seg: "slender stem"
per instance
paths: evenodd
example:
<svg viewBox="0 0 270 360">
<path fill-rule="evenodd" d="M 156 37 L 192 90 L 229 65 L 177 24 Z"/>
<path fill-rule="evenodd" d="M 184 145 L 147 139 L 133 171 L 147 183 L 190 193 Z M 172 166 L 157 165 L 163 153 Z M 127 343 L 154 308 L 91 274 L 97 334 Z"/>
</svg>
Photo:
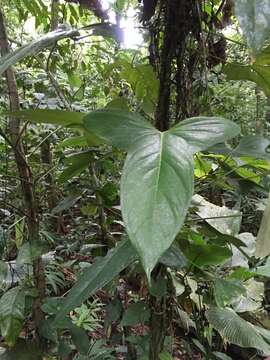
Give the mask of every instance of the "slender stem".
<svg viewBox="0 0 270 360">
<path fill-rule="evenodd" d="M 37 201 L 34 187 L 32 179 L 32 175 L 30 167 L 26 160 L 25 151 L 21 140 L 20 119 L 9 117 L 9 127 L 11 134 L 11 140 L 19 175 L 21 182 L 21 189 L 24 201 L 24 206 L 26 215 L 26 220 L 28 231 L 28 240 L 30 244 L 35 244 L 39 242 L 39 222 L 37 208 Z M 45 295 L 45 280 L 41 256 L 33 261 L 33 267 L 34 281 L 39 295 L 34 299 L 33 306 L 33 319 L 35 327 L 37 339 L 41 340 L 38 333 L 38 329 L 42 320 L 45 318 L 41 309 L 41 304 Z M 18 111 L 20 107 L 19 97 L 17 88 L 15 75 L 12 68 L 8 68 L 5 73 L 6 80 L 9 94 L 10 107 L 11 111 Z M 3 56 L 9 52 L 9 47 L 8 38 L 5 25 L 4 15 L 0 8 L 0 43 L 1 55 Z"/>
</svg>

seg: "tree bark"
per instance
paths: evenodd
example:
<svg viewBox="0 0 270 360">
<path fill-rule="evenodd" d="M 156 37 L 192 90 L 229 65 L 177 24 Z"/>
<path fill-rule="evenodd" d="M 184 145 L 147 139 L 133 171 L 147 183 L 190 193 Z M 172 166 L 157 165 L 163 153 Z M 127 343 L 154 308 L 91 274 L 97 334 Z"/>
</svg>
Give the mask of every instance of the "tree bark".
<svg viewBox="0 0 270 360">
<path fill-rule="evenodd" d="M 24 147 L 21 139 L 20 126 L 20 120 L 11 116 L 9 118 L 9 129 L 11 136 L 11 141 L 13 145 L 14 154 L 17 167 L 21 183 L 21 189 L 23 197 L 28 233 L 28 240 L 31 245 L 36 245 L 39 241 L 39 222 L 37 208 L 37 203 L 31 170 L 26 159 Z M 37 339 L 40 340 L 38 334 L 38 328 L 44 317 L 41 307 L 42 300 L 45 296 L 45 282 L 44 271 L 41 258 L 41 256 L 33 260 L 33 272 L 35 285 L 38 291 L 38 296 L 34 299 L 33 306 L 33 319 L 36 331 Z M 20 104 L 15 75 L 13 70 L 10 67 L 5 73 L 6 81 L 9 95 L 10 107 L 11 111 L 18 111 L 20 108 Z M 8 38 L 5 25 L 4 15 L 0 8 L 0 43 L 1 55 L 3 56 L 9 52 L 9 47 Z"/>
</svg>

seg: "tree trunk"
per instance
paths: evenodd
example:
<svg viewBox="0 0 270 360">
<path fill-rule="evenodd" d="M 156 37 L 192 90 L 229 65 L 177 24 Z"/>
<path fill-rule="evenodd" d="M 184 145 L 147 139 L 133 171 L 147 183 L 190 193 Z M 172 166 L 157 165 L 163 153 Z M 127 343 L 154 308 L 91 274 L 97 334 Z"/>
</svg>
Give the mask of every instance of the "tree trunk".
<svg viewBox="0 0 270 360">
<path fill-rule="evenodd" d="M 9 130 L 10 130 L 14 154 L 21 183 L 21 189 L 23 197 L 26 216 L 26 221 L 28 232 L 28 240 L 31 245 L 36 245 L 39 241 L 39 222 L 37 210 L 37 203 L 31 170 L 27 162 L 23 145 L 21 140 L 20 125 L 20 120 L 11 116 L 9 117 Z M 41 257 L 33 260 L 33 272 L 35 285 L 38 291 L 38 296 L 34 299 L 33 308 L 33 319 L 36 331 L 37 338 L 39 341 L 38 332 L 38 328 L 44 317 L 41 308 L 41 304 L 45 294 L 45 280 L 43 267 Z M 5 73 L 6 81 L 9 94 L 10 107 L 11 111 L 18 111 L 20 108 L 19 98 L 15 76 L 15 75 L 11 67 Z M 0 8 L 0 43 L 1 55 L 3 56 L 9 52 L 9 47 L 7 34 L 4 19 L 4 15 Z"/>
<path fill-rule="evenodd" d="M 173 122 L 170 115 L 170 108 L 172 100 L 171 92 L 175 81 L 177 82 L 176 87 L 176 118 L 179 122 L 187 112 L 186 100 L 182 95 L 188 93 L 188 84 L 186 80 L 185 69 L 183 63 L 186 50 L 186 42 L 187 36 L 191 33 L 199 32 L 198 13 L 197 3 L 193 0 L 160 0 L 159 5 L 162 16 L 162 21 L 158 31 L 164 32 L 162 39 L 159 69 L 159 92 L 155 117 L 155 124 L 157 129 L 161 131 L 167 131 Z M 155 360 L 159 359 L 159 355 L 163 350 L 165 337 L 172 320 L 172 315 L 173 311 L 171 305 L 174 294 L 174 288 L 169 275 L 165 266 L 158 263 L 152 274 L 153 281 L 164 279 L 167 285 L 167 290 L 166 295 L 160 297 L 150 296 L 149 303 L 151 312 L 150 321 L 150 337 L 149 360 Z M 173 82 L 172 75 L 176 75 Z"/>
</svg>

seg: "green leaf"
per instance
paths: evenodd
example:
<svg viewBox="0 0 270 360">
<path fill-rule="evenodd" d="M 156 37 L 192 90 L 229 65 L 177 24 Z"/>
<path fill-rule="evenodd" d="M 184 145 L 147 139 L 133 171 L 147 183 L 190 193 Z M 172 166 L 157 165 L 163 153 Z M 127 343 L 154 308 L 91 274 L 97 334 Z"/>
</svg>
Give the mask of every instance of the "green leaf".
<svg viewBox="0 0 270 360">
<path fill-rule="evenodd" d="M 237 147 L 233 150 L 233 156 L 250 156 L 254 157 L 258 159 L 270 160 L 270 141 L 267 139 L 257 135 L 250 135 L 243 137 L 240 141 L 240 142 Z"/>
<path fill-rule="evenodd" d="M 270 253 L 270 240 L 269 242 L 270 236 L 270 193 L 267 201 L 267 205 L 265 210 L 263 216 L 257 236 L 256 245 L 256 249 L 255 256 L 261 258 L 269 255 Z"/>
<path fill-rule="evenodd" d="M 112 109 L 110 108 L 89 113 L 83 118 L 84 125 L 87 131 L 93 132 L 100 138 L 116 147 L 126 151 L 131 150 L 138 145 L 138 143 L 142 141 L 142 137 L 148 134 L 152 135 L 153 133 L 158 134 L 158 132 L 152 125 L 139 115 L 134 113 L 130 113 L 119 109 Z"/>
<path fill-rule="evenodd" d="M 128 154 L 123 170 L 121 182 L 121 206 L 123 217 L 129 237 L 140 256 L 141 262 L 150 280 L 150 274 L 160 257 L 169 247 L 174 240 L 184 221 L 189 206 L 193 191 L 193 158 L 189 150 L 188 144 L 182 139 L 167 132 L 162 133 L 158 132 L 154 129 L 152 135 L 147 131 L 142 138 L 143 142 L 138 145 L 137 149 Z"/>
<path fill-rule="evenodd" d="M 0 260 L 0 287 L 5 280 L 8 272 L 8 264 L 4 261 Z"/>
<path fill-rule="evenodd" d="M 6 349 L 0 348 L 0 360 L 42 360 L 43 358 L 40 348 L 37 344 L 32 341 L 24 341 L 26 340 L 19 339 L 16 343 L 16 345 L 10 349 Z"/>
<path fill-rule="evenodd" d="M 111 101 L 106 105 L 106 109 L 120 109 L 126 111 L 128 111 L 129 110 L 127 101 L 126 100 L 124 97 L 120 97 L 116 98 Z"/>
<path fill-rule="evenodd" d="M 199 267 L 204 266 L 215 265 L 224 263 L 224 262 L 233 255 L 231 251 L 228 247 L 206 244 L 188 244 L 183 251 L 186 257 L 195 265 Z"/>
<path fill-rule="evenodd" d="M 31 244 L 29 242 L 25 243 L 20 247 L 16 261 L 17 265 L 21 266 L 25 264 L 32 264 L 35 259 L 36 259 L 44 253 L 44 246 L 41 244 L 36 242 L 36 243 Z"/>
<path fill-rule="evenodd" d="M 169 354 L 171 353 L 165 352 L 161 352 L 163 353 L 159 354 L 159 360 L 173 360 L 173 357 Z"/>
<path fill-rule="evenodd" d="M 264 91 L 266 95 L 270 95 L 270 79 L 269 81 L 270 73 L 270 66 L 259 65 L 256 61 L 253 65 L 243 65 L 235 63 L 227 64 L 224 66 L 223 70 L 226 75 L 228 80 L 246 80 L 251 81 L 255 83 Z"/>
<path fill-rule="evenodd" d="M 266 264 L 262 266 L 259 266 L 256 270 L 256 274 L 261 276 L 270 277 L 270 258 L 268 258 Z"/>
<path fill-rule="evenodd" d="M 140 323 L 144 323 L 148 321 L 150 317 L 150 311 L 147 307 L 144 301 L 140 301 L 130 305 L 124 314 L 121 322 L 121 326 L 132 326 Z"/>
<path fill-rule="evenodd" d="M 170 133 L 179 136 L 184 139 L 192 149 L 193 153 L 207 149 L 215 144 L 223 142 L 237 135 L 240 131 L 238 125 L 228 120 L 222 118 L 212 117 L 193 117 L 180 122 L 180 123 L 170 129 Z"/>
<path fill-rule="evenodd" d="M 82 82 L 79 74 L 74 70 L 70 70 L 68 73 L 68 80 L 70 85 L 75 88 L 79 88 L 81 86 Z"/>
<path fill-rule="evenodd" d="M 88 147 L 88 144 L 85 136 L 75 136 L 77 137 L 67 138 L 69 139 L 64 139 L 58 146 L 62 148 L 71 147 Z"/>
<path fill-rule="evenodd" d="M 243 31 L 243 33 L 247 40 L 249 46 L 255 53 L 259 51 L 262 47 L 265 41 L 268 37 L 270 33 L 270 4 L 268 0 L 235 0 L 235 12 L 238 20 Z"/>
<path fill-rule="evenodd" d="M 112 299 L 106 307 L 105 327 L 106 329 L 120 318 L 123 311 L 123 306 L 121 301 L 117 298 L 113 299 L 113 301 Z"/>
<path fill-rule="evenodd" d="M 75 36 L 79 34 L 77 30 L 69 29 L 65 29 L 61 28 L 54 31 L 50 32 L 31 42 L 21 47 L 13 52 L 8 54 L 0 59 L 0 75 L 5 71 L 11 66 L 15 64 L 19 61 L 28 56 L 35 55 L 41 50 L 55 44 L 56 41 L 69 37 Z"/>
<path fill-rule="evenodd" d="M 52 210 L 52 215 L 53 215 L 57 214 L 74 206 L 78 201 L 81 197 L 82 196 L 71 196 L 73 195 L 69 196 L 60 201 L 60 203 L 53 209 Z"/>
<path fill-rule="evenodd" d="M 213 356 L 214 355 L 216 359 L 221 360 L 231 360 L 233 359 L 229 356 L 223 353 L 219 352 L 213 352 Z"/>
<path fill-rule="evenodd" d="M 270 347 L 264 340 L 260 333 L 256 330 L 255 326 L 241 318 L 231 309 L 228 308 L 224 309 L 212 308 L 207 311 L 206 316 L 211 325 L 216 329 L 225 340 L 229 342 L 240 346 L 246 348 L 255 348 L 260 350 L 268 354 L 270 353 Z"/>
<path fill-rule="evenodd" d="M 25 298 L 25 294 L 23 290 L 18 286 L 11 289 L 4 293 L 0 300 L 0 324 L 1 334 L 5 339 L 6 342 L 11 346 L 15 344 L 18 337 L 22 328 L 24 318 Z"/>
<path fill-rule="evenodd" d="M 91 156 L 91 152 L 87 151 L 83 152 L 73 155 L 66 159 L 66 163 L 67 162 L 72 164 L 64 169 L 64 170 L 59 177 L 59 183 L 62 184 L 74 177 L 77 176 L 90 166 Z"/>
<path fill-rule="evenodd" d="M 121 178 L 121 206 L 123 217 L 130 240 L 138 252 L 143 266 L 150 281 L 150 274 L 160 257 L 169 247 L 183 224 L 190 202 L 193 191 L 193 153 L 237 134 L 239 130 L 237 126 L 229 121 L 215 118 L 193 118 L 177 125 L 168 131 L 160 132 L 139 115 L 111 109 L 93 112 L 84 117 L 84 124 L 86 129 L 95 132 L 98 136 L 111 144 L 129 152 L 128 153 Z"/>
<path fill-rule="evenodd" d="M 73 342 L 80 354 L 85 355 L 87 355 L 90 348 L 90 342 L 87 334 L 86 331 L 79 327 L 73 324 L 71 324 L 69 330 L 70 328 L 71 333 L 71 337 Z"/>
<path fill-rule="evenodd" d="M 161 256 L 160 261 L 161 263 L 169 267 L 181 269 L 186 267 L 188 265 L 188 261 L 184 255 L 178 247 L 174 245 L 173 245 Z"/>
<path fill-rule="evenodd" d="M 96 262 L 89 267 L 84 269 L 84 271 L 70 291 L 56 317 L 55 321 L 56 325 L 66 314 L 77 306 L 80 306 L 82 302 L 86 300 L 89 296 L 95 293 L 99 289 L 103 287 L 107 284 L 125 268 L 136 259 L 137 255 L 132 246 L 128 240 L 124 240 L 114 249 L 109 251 L 107 255 L 103 258 L 98 259 Z"/>
<path fill-rule="evenodd" d="M 224 307 L 231 304 L 233 300 L 241 295 L 245 295 L 246 294 L 246 290 L 245 288 L 240 281 L 232 280 L 216 279 L 214 283 L 214 294 L 217 306 L 220 307 Z"/>
<path fill-rule="evenodd" d="M 66 111 L 59 110 L 39 109 L 33 110 L 23 110 L 11 113 L 13 117 L 17 117 L 22 119 L 36 123 L 45 123 L 62 126 L 82 125 L 82 120 L 85 115 L 85 113 Z"/>
</svg>

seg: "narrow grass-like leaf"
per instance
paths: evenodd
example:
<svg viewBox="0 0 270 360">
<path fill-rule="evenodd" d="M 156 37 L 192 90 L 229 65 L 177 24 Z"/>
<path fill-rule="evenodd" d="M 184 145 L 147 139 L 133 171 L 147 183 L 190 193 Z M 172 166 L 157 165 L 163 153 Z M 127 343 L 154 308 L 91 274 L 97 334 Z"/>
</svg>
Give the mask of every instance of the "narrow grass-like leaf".
<svg viewBox="0 0 270 360">
<path fill-rule="evenodd" d="M 76 283 L 73 287 L 64 301 L 59 311 L 56 316 L 55 323 L 56 325 L 66 314 L 84 301 L 98 290 L 107 284 L 125 268 L 138 257 L 131 244 L 128 240 L 123 240 L 116 248 L 112 250 L 103 258 L 98 259 L 94 264 L 84 270 L 82 274 L 78 279 Z"/>
</svg>

